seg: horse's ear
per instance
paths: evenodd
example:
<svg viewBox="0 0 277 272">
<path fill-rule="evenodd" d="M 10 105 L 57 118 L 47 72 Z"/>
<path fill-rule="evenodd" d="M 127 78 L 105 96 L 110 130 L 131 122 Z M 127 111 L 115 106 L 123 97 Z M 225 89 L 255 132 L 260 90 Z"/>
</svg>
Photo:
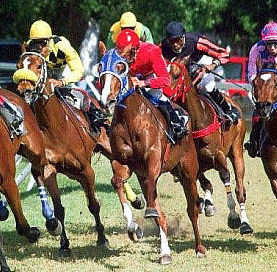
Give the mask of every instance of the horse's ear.
<svg viewBox="0 0 277 272">
<path fill-rule="evenodd" d="M 103 41 L 99 41 L 98 47 L 99 49 L 100 56 L 103 56 L 106 52 L 107 49 L 105 43 Z"/>
<path fill-rule="evenodd" d="M 27 42 L 23 42 L 21 46 L 21 53 L 23 53 L 27 51 Z"/>
</svg>

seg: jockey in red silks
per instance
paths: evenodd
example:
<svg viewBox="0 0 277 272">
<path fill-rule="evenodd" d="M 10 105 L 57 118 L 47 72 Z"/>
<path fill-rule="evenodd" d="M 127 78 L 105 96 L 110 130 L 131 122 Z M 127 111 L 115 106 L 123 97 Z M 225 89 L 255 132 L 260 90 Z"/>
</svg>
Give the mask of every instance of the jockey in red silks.
<svg viewBox="0 0 277 272">
<path fill-rule="evenodd" d="M 277 23 L 271 21 L 262 28 L 261 35 L 261 40 L 254 44 L 251 49 L 249 54 L 248 71 L 248 77 L 250 84 L 256 76 L 262 69 L 266 69 L 274 71 L 277 73 Z M 249 156 L 253 158 L 259 155 L 260 144 L 260 134 L 262 126 L 262 121 L 260 117 L 254 108 L 252 120 L 252 129 L 249 141 L 245 143 L 245 147 L 248 152 Z"/>
<path fill-rule="evenodd" d="M 150 95 L 155 97 L 158 107 L 166 118 L 169 125 L 169 131 L 173 133 L 173 137 L 177 141 L 183 137 L 187 132 L 186 123 L 187 125 L 188 117 L 180 108 L 173 109 L 168 98 L 174 95 L 173 91 L 170 87 L 170 77 L 166 67 L 166 63 L 161 54 L 160 49 L 156 45 L 140 41 L 138 35 L 133 30 L 125 29 L 118 36 L 116 44 L 116 48 L 120 56 L 126 59 L 130 68 L 131 77 L 134 87 L 147 88 L 147 93 Z"/>
</svg>

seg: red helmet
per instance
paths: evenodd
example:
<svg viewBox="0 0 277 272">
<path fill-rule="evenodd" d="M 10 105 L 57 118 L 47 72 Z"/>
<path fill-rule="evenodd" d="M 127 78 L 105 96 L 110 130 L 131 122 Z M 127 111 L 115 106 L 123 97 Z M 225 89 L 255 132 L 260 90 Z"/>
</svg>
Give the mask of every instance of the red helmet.
<svg viewBox="0 0 277 272">
<path fill-rule="evenodd" d="M 128 45 L 132 44 L 132 47 L 139 47 L 140 41 L 138 36 L 135 31 L 134 31 L 130 29 L 125 29 L 119 33 L 116 43 L 117 47 L 119 50 L 123 49 Z"/>
</svg>

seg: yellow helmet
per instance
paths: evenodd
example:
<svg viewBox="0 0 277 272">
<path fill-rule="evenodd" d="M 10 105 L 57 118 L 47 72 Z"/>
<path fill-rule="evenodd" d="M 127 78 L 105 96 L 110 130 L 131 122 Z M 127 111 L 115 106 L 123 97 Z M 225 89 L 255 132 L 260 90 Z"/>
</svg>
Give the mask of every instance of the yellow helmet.
<svg viewBox="0 0 277 272">
<path fill-rule="evenodd" d="M 30 39 L 47 39 L 52 37 L 52 31 L 50 25 L 46 22 L 42 20 L 38 20 L 33 23 L 30 29 Z"/>
<path fill-rule="evenodd" d="M 137 22 L 136 17 L 132 12 L 126 12 L 124 13 L 123 13 L 121 17 L 120 22 L 121 27 L 125 28 L 126 27 L 135 27 Z"/>
</svg>

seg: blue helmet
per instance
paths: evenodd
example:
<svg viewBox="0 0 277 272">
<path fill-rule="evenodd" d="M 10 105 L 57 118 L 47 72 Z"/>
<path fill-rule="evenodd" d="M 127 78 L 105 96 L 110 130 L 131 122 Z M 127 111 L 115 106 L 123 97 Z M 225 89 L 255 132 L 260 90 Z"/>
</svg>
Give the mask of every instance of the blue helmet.
<svg viewBox="0 0 277 272">
<path fill-rule="evenodd" d="M 183 27 L 182 23 L 173 21 L 169 23 L 166 28 L 166 38 L 169 40 L 177 38 L 179 38 L 183 37 L 186 32 L 185 28 Z"/>
</svg>

